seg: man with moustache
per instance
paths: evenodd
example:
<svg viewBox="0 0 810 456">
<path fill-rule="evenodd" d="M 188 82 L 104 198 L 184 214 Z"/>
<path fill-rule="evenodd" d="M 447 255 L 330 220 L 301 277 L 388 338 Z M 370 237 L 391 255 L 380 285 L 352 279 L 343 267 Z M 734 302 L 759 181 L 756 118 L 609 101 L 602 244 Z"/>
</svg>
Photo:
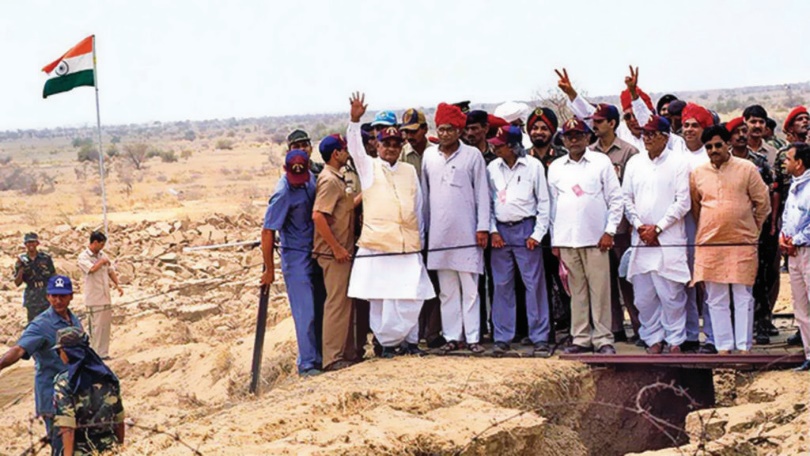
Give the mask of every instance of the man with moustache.
<svg viewBox="0 0 810 456">
<path fill-rule="evenodd" d="M 464 143 L 478 149 L 482 154 L 487 165 L 497 158 L 498 158 L 494 152 L 494 148 L 487 140 L 487 135 L 489 128 L 488 115 L 486 111 L 480 110 L 471 110 L 467 115 L 467 119 L 464 134 Z"/>
<path fill-rule="evenodd" d="M 753 292 L 755 303 L 754 319 L 755 323 L 755 343 L 760 344 L 766 344 L 770 342 L 768 329 L 771 317 L 770 312 L 771 308 L 769 300 L 770 292 L 774 281 L 779 279 L 779 273 L 778 238 L 770 235 L 770 217 L 763 227 L 760 237 L 760 245 L 758 251 L 758 270 Z M 747 160 L 756 166 L 763 181 L 769 189 L 773 188 L 773 175 L 767 163 L 767 158 L 748 149 L 747 138 L 748 128 L 741 116 L 726 123 L 725 127 L 730 133 L 731 154 L 735 157 Z"/>
<path fill-rule="evenodd" d="M 692 209 L 698 224 L 696 243 L 693 283 L 704 281 L 707 295 L 706 301 L 712 321 L 714 340 L 719 354 L 728 354 L 735 349 L 743 353 L 749 352 L 752 346 L 754 305 L 752 291 L 757 272 L 757 243 L 760 231 L 771 209 L 767 186 L 762 180 L 755 166 L 748 161 L 731 156 L 729 149 L 730 134 L 723 126 L 713 126 L 704 130 L 701 137 L 711 162 L 702 164 L 692 171 L 690 178 Z M 748 244 L 731 246 L 713 246 L 709 244 Z M 730 307 L 733 301 L 734 323 L 733 328 Z"/>
<path fill-rule="evenodd" d="M 403 115 L 402 122 L 399 128 L 405 141 L 399 161 L 411 164 L 416 170 L 418 177 L 421 181 L 422 159 L 429 144 L 427 137 L 428 127 L 425 115 L 422 111 L 410 107 Z M 425 340 L 429 348 L 437 348 L 443 346 L 447 341 L 441 336 L 441 319 L 440 304 L 438 296 L 425 301 L 419 316 L 419 338 Z M 429 276 L 434 288 L 438 290 L 438 278 L 435 271 L 429 271 Z M 422 259 L 426 262 L 427 254 Z"/>
<path fill-rule="evenodd" d="M 490 128 L 488 112 L 481 110 L 472 110 L 466 114 L 466 123 L 463 140 L 465 144 L 477 148 L 481 153 L 487 165 L 498 158 L 494 151 L 494 146 L 487 141 L 487 134 Z M 479 277 L 478 292 L 480 303 L 481 333 L 484 340 L 490 339 L 492 334 L 490 326 L 490 316 L 492 311 L 494 287 L 491 263 L 491 250 L 488 246 L 484 252 L 484 273 Z"/>
<path fill-rule="evenodd" d="M 559 124 L 557 116 L 552 109 L 545 107 L 539 107 L 529 114 L 526 124 L 526 128 L 531 142 L 531 148 L 527 151 L 528 155 L 537 159 L 543 164 L 546 175 L 550 165 L 554 160 L 568 154 L 565 148 L 555 145 L 553 141 L 555 135 Z"/>
<path fill-rule="evenodd" d="M 427 137 L 428 130 L 428 126 L 424 112 L 411 107 L 403 113 L 402 123 L 399 127 L 405 141 L 399 160 L 410 164 L 417 170 L 417 174 L 421 179 L 422 157 L 429 144 Z"/>
<path fill-rule="evenodd" d="M 786 170 L 786 154 L 793 143 L 803 143 L 807 142 L 808 125 L 810 122 L 810 116 L 806 107 L 802 106 L 797 106 L 792 109 L 785 120 L 783 126 L 783 130 L 788 140 L 789 145 L 778 152 L 774 167 L 776 190 L 780 195 L 780 209 L 784 207 L 791 183 L 792 174 Z M 799 331 L 787 338 L 788 345 L 802 345 L 801 335 Z M 785 263 L 787 266 L 790 258 L 786 256 Z M 772 329 L 769 334 L 774 335 Z M 779 214 L 780 220 L 783 214 Z"/>
<path fill-rule="evenodd" d="M 766 156 L 768 161 L 769 166 L 773 166 L 776 158 L 777 150 L 773 147 L 765 142 L 764 138 L 768 116 L 767 111 L 760 105 L 752 105 L 745 108 L 743 112 L 743 117 L 748 127 L 748 145 L 752 151 Z"/>
<path fill-rule="evenodd" d="M 790 282 L 791 286 L 795 319 L 799 330 L 799 345 L 803 341 L 805 361 L 796 371 L 810 371 L 810 311 L 810 302 L 808 298 L 810 294 L 810 251 L 808 247 L 810 243 L 810 212 L 806 211 L 810 204 L 810 188 L 807 184 L 810 179 L 810 175 L 807 171 L 810 166 L 810 147 L 805 143 L 794 143 L 788 150 L 786 157 L 786 169 L 794 178 L 787 200 L 784 216 L 784 223 L 780 237 L 780 245 L 791 258 L 790 265 Z"/>
<path fill-rule="evenodd" d="M 480 151 L 461 142 L 460 138 L 468 117 L 456 106 L 440 103 L 436 110 L 435 119 L 439 144 L 426 150 L 423 158 L 422 189 L 425 197 L 429 239 L 428 269 L 438 271 L 443 332 L 448 342 L 441 349 L 446 353 L 458 350 L 465 339 L 469 349 L 475 354 L 484 353 L 484 348 L 480 344 L 480 303 L 478 295 L 478 276 L 484 272 L 483 249 L 487 247 L 490 221 L 490 205 L 485 162 Z"/>
<path fill-rule="evenodd" d="M 552 142 L 558 127 L 558 118 L 552 109 L 545 107 L 537 107 L 529 115 L 525 124 L 531 139 L 532 147 L 527 151 L 527 155 L 540 161 L 544 168 L 545 175 L 548 176 L 548 168 L 554 160 L 567 155 L 568 151 Z M 570 325 L 570 297 L 564 288 L 559 272 L 559 259 L 551 251 L 551 240 L 550 233 L 546 233 L 542 238 L 544 273 L 551 311 L 551 320 L 553 324 L 552 335 L 558 330 L 568 329 Z"/>
<path fill-rule="evenodd" d="M 618 274 L 620 260 L 630 245 L 631 230 L 630 225 L 626 218 L 622 217 L 622 221 L 618 226 L 614 240 L 614 248 L 610 251 L 611 271 L 611 294 L 612 330 L 615 342 L 626 342 L 628 339 L 624 331 L 624 313 L 619 295 L 620 293 L 630 316 L 634 332 L 638 337 L 640 324 L 638 318 L 638 311 L 634 303 L 633 286 Z M 623 180 L 624 170 L 629 159 L 639 153 L 638 149 L 616 136 L 616 130 L 620 124 L 618 108 L 609 104 L 598 104 L 592 114 L 586 121 L 598 139 L 589 149 L 605 154 L 611 161 L 621 184 Z"/>
<path fill-rule="evenodd" d="M 424 302 L 436 296 L 422 260 L 421 250 L 423 245 L 425 226 L 422 216 L 422 195 L 414 166 L 400 160 L 403 139 L 400 130 L 393 126 L 382 129 L 378 135 L 379 157 L 373 158 L 364 153 L 359 122 L 367 108 L 363 95 L 356 93 L 350 97 L 350 122 L 347 128 L 348 150 L 357 166 L 363 197 L 364 217 L 362 230 L 348 288 L 348 295 L 353 298 L 369 300 L 370 306 L 370 322 L 372 331 L 382 347 L 381 358 L 391 358 L 400 354 L 425 355 L 418 347 L 418 318 Z"/>
<path fill-rule="evenodd" d="M 615 354 L 613 335 L 611 331 L 610 292 L 609 275 L 604 272 L 609 269 L 609 251 L 614 245 L 613 237 L 622 218 L 623 208 L 621 188 L 610 159 L 605 155 L 587 149 L 590 131 L 582 119 L 572 118 L 565 123 L 563 129 L 563 139 L 569 155 L 553 162 L 549 169 L 548 181 L 551 204 L 551 236 L 555 254 L 559 255 L 569 270 L 569 283 L 571 291 L 571 327 L 572 345 L 565 349 L 566 353 L 574 354 L 591 352 L 595 349 L 598 354 Z"/>
</svg>

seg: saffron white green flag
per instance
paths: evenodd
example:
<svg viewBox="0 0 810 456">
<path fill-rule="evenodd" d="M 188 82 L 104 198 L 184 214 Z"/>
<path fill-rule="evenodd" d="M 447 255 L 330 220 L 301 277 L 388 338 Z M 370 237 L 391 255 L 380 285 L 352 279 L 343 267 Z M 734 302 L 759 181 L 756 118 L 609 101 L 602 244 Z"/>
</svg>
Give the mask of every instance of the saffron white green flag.
<svg viewBox="0 0 810 456">
<path fill-rule="evenodd" d="M 80 86 L 95 86 L 94 67 L 94 36 L 90 35 L 60 57 L 41 69 L 48 74 L 49 78 L 45 84 L 43 92 L 43 99 L 51 95 L 67 91 Z"/>
</svg>

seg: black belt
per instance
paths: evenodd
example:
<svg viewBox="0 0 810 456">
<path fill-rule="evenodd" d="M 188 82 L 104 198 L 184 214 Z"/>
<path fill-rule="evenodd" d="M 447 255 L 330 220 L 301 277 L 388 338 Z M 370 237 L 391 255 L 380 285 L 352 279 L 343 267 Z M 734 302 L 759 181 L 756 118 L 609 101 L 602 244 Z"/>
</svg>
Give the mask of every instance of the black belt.
<svg viewBox="0 0 810 456">
<path fill-rule="evenodd" d="M 497 220 L 497 223 L 511 227 L 522 223 L 528 220 L 532 220 L 532 221 L 536 219 L 537 218 L 533 216 L 531 217 L 527 217 L 517 221 L 506 222 Z"/>
</svg>

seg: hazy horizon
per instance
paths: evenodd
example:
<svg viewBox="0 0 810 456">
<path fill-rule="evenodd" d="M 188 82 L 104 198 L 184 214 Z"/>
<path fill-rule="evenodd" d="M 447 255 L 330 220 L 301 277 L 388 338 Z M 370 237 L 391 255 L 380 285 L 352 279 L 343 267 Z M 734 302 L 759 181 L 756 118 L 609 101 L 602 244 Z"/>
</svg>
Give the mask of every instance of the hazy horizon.
<svg viewBox="0 0 810 456">
<path fill-rule="evenodd" d="M 637 0 L 599 4 L 581 1 L 514 1 L 505 6 L 483 1 L 413 1 L 406 4 L 383 4 L 367 1 L 288 3 L 245 1 L 205 4 L 186 1 L 95 2 L 82 0 L 72 2 L 40 1 L 4 4 L 0 9 L 0 34 L 7 45 L 6 61 L 11 63 L 3 73 L 0 94 L 0 130 L 95 126 L 95 101 L 92 88 L 80 88 L 42 100 L 41 91 L 47 76 L 39 70 L 86 36 L 96 34 L 102 123 L 106 125 L 347 112 L 349 94 L 356 89 L 367 93 L 370 111 L 435 105 L 442 101 L 470 100 L 486 104 L 515 99 L 527 100 L 556 86 L 555 68 L 567 67 L 576 87 L 594 96 L 619 95 L 629 63 L 640 67 L 640 86 L 647 92 L 688 91 L 782 84 L 808 80 L 810 63 L 799 58 L 805 40 L 801 28 L 786 25 L 810 12 L 810 2 L 780 1 L 766 9 L 760 1 L 685 1 L 674 5 Z"/>
</svg>

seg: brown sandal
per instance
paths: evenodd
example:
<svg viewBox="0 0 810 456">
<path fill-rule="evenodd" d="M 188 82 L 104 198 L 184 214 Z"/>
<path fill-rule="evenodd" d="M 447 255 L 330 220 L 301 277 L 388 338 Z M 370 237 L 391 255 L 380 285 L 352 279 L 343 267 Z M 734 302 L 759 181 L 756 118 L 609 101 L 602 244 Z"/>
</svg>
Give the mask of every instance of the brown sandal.
<svg viewBox="0 0 810 456">
<path fill-rule="evenodd" d="M 474 354 L 481 354 L 485 352 L 485 348 L 481 345 L 477 343 L 473 343 L 468 346 L 468 349 Z"/>
<path fill-rule="evenodd" d="M 441 347 L 438 349 L 444 354 L 459 350 L 460 349 L 458 342 L 454 341 L 449 341 Z"/>
</svg>

